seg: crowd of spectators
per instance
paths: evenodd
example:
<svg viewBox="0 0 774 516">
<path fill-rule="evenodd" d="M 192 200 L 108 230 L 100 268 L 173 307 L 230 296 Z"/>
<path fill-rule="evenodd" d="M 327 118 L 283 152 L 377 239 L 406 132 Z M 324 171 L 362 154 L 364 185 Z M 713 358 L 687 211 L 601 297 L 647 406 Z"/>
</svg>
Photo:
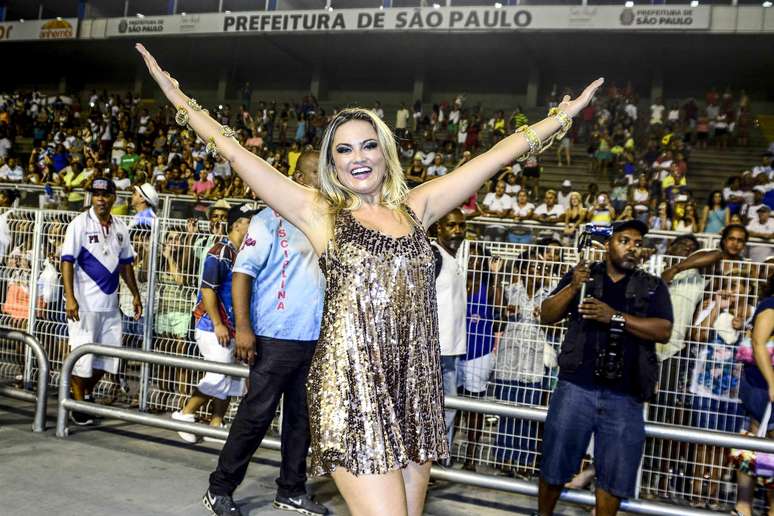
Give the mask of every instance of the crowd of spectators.
<svg viewBox="0 0 774 516">
<path fill-rule="evenodd" d="M 732 145 L 747 146 L 751 116 L 748 95 L 710 89 L 701 104 L 695 99 L 668 105 L 656 98 L 645 116 L 640 113 L 640 101 L 630 84 L 622 88 L 611 85 L 583 111 L 570 133 L 555 148 L 558 167 L 572 164 L 572 142 L 586 146 L 592 182 L 575 186 L 568 178 L 558 190 L 541 188 L 542 162 L 534 158 L 508 166 L 464 207 L 466 213 L 561 226 L 558 231 L 569 239 L 581 223 L 609 224 L 616 220 L 634 217 L 649 223 L 653 229 L 717 233 L 731 221 L 750 225 L 755 237 L 771 238 L 773 222 L 757 216 L 760 206 L 774 207 L 774 178 L 770 151 L 748 170 L 727 180 L 718 177 L 718 189 L 706 200 L 695 198 L 690 187 L 691 151 L 710 145 L 722 149 Z M 197 199 L 249 198 L 253 195 L 223 159 L 206 154 L 204 144 L 188 128 L 177 126 L 171 106 L 151 107 L 135 95 L 92 91 L 85 95 L 48 97 L 36 91 L 0 95 L 0 181 L 63 186 L 68 209 L 83 208 L 84 196 L 76 189 L 88 187 L 95 178 L 111 178 L 121 191 L 149 182 L 159 193 L 191 196 Z M 451 101 L 434 104 L 429 110 L 420 102 L 399 106 L 392 124 L 400 140 L 400 155 L 410 187 L 448 173 L 529 121 L 523 109 L 486 113 L 480 105 L 469 105 L 461 94 Z M 235 111 L 228 105 L 211 106 L 211 113 L 220 123 L 234 128 L 242 144 L 283 172 L 292 175 L 302 149 L 319 145 L 324 127 L 337 108 L 325 110 L 312 95 L 292 104 L 260 101 L 252 105 L 245 94 L 242 105 Z M 486 229 L 492 238 L 525 241 L 524 233 L 494 224 Z M 547 101 L 550 108 L 572 90 L 554 88 Z M 32 153 L 22 154 L 15 143 L 22 137 L 32 138 Z M 128 203 L 119 201 L 114 210 L 119 214 L 128 212 Z M 378 101 L 371 108 L 381 116 L 386 114 Z"/>
<path fill-rule="evenodd" d="M 650 108 L 649 118 L 638 118 L 638 100 L 629 88 L 610 88 L 582 113 L 572 132 L 553 149 L 561 166 L 572 164 L 572 141 L 586 146 L 595 180 L 578 189 L 568 178 L 557 190 L 540 188 L 541 162 L 535 159 L 512 164 L 464 206 L 465 213 L 556 226 L 559 235 L 571 238 L 582 223 L 609 224 L 617 220 L 639 217 L 655 229 L 719 233 L 731 222 L 746 224 L 750 237 L 774 237 L 774 222 L 769 213 L 774 201 L 774 175 L 771 148 L 751 170 L 731 177 L 705 200 L 695 199 L 688 185 L 691 150 L 705 146 L 746 145 L 749 102 L 743 94 L 736 100 L 710 91 L 703 109 L 693 99 L 668 110 L 658 99 Z M 0 96 L 0 181 L 62 186 L 68 209 L 83 209 L 85 200 L 81 190 L 98 178 L 109 178 L 124 192 L 149 182 L 160 192 L 215 200 L 253 196 L 225 161 L 206 155 L 203 142 L 174 122 L 174 110 L 166 106 L 152 109 L 131 94 L 119 95 L 93 92 L 82 101 L 76 97 L 49 97 L 36 92 Z M 557 240 L 548 239 L 513 262 L 501 265 L 510 278 L 504 300 L 505 312 L 494 374 L 495 396 L 502 401 L 545 405 L 549 371 L 557 366 L 543 356 L 557 339 L 537 325 L 535 309 L 567 269 Z M 425 111 L 421 103 L 398 108 L 393 126 L 400 139 L 400 154 L 409 184 L 417 185 L 448 173 L 529 121 L 522 109 L 485 116 L 479 106 L 466 106 L 462 96 Z M 186 226 L 167 228 L 160 251 L 162 258 L 154 325 L 154 349 L 179 354 L 191 354 L 190 301 L 183 294 L 195 290 L 204 254 L 217 236 L 228 206 L 219 200 L 209 209 L 206 228 L 190 220 Z M 729 375 L 698 378 L 709 356 L 744 337 L 738 321 L 748 317 L 755 284 L 737 279 L 761 276 L 740 264 L 735 270 L 713 270 L 717 284 L 698 294 L 695 305 L 707 314 L 689 329 L 680 355 L 672 359 L 692 382 L 672 389 L 713 399 L 712 384 L 723 382 Z M 302 150 L 318 144 L 329 115 L 312 96 L 295 103 L 258 102 L 256 106 L 243 105 L 235 114 L 228 105 L 210 108 L 220 123 L 237 129 L 241 143 L 285 173 L 292 175 Z M 528 474 L 536 468 L 539 424 L 517 426 L 512 418 L 501 419 L 494 447 L 497 462 L 507 474 Z M 10 252 L 9 269 L 19 269 L 7 281 L 3 312 L 23 327 L 29 302 L 29 242 Z M 151 376 L 160 391 L 185 395 L 192 380 L 182 370 L 154 367 Z M 493 221 L 485 229 L 491 239 L 532 242 L 532 232 Z M 139 258 L 137 267 L 140 290 L 147 289 L 148 233 L 136 232 L 131 236 Z M 698 469 L 703 461 L 713 467 L 718 460 L 703 460 L 695 450 L 662 456 L 662 463 L 648 465 L 655 471 L 691 456 Z M 63 225 L 58 223 L 45 230 L 50 247 L 61 236 Z M 17 142 L 32 137 L 32 151 L 28 157 L 17 150 Z M 688 416 L 688 425 L 718 430 L 696 416 Z M 693 475 L 718 483 L 717 468 Z M 530 397 L 516 399 L 511 384 L 530 384 L 521 391 Z M 646 487 L 660 497 L 665 489 L 656 481 Z M 708 497 L 688 488 L 681 490 L 697 501 Z M 718 324 L 721 305 L 734 317 Z M 0 209 L 13 201 L 0 191 Z M 565 91 L 553 94 L 548 104 L 555 104 Z M 127 331 L 128 336 L 139 339 L 140 331 Z M 372 109 L 385 115 L 378 102 Z M 117 213 L 130 207 L 118 204 Z"/>
</svg>

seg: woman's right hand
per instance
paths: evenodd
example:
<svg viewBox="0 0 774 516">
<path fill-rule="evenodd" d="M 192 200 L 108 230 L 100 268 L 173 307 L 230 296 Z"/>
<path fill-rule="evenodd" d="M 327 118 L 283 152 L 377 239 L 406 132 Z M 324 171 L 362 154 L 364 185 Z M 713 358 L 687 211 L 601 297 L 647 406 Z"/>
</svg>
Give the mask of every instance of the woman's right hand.
<svg viewBox="0 0 774 516">
<path fill-rule="evenodd" d="M 180 89 L 178 81 L 172 78 L 170 74 L 162 69 L 156 60 L 147 50 L 142 44 L 137 43 L 135 47 L 143 58 L 152 78 L 154 79 L 161 89 L 166 95 L 174 90 Z"/>
</svg>

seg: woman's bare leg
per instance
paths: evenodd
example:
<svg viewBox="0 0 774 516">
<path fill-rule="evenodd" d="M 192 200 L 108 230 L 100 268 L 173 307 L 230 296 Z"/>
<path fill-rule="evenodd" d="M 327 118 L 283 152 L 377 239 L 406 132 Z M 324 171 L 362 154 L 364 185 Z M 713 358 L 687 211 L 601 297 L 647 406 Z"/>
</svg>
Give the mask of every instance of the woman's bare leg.
<svg viewBox="0 0 774 516">
<path fill-rule="evenodd" d="M 344 468 L 338 467 L 331 475 L 339 491 L 343 497 L 352 516 L 408 516 L 406 498 L 405 481 L 401 470 L 397 469 L 381 475 L 365 475 L 355 476 Z"/>
<path fill-rule="evenodd" d="M 421 516 L 423 512 L 432 462 L 428 461 L 421 465 L 413 462 L 409 462 L 408 466 L 402 470 L 401 469 L 405 486 L 405 493 L 407 505 L 407 512 L 408 516 Z"/>
</svg>

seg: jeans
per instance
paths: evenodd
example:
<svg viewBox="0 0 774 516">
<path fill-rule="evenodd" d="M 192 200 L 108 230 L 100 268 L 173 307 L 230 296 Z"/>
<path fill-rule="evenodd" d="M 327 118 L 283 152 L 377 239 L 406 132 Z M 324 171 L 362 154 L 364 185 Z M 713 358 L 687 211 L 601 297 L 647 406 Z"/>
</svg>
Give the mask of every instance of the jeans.
<svg viewBox="0 0 774 516">
<path fill-rule="evenodd" d="M 495 458 L 499 462 L 529 466 L 534 464 L 537 454 L 538 423 L 526 420 L 500 416 L 495 446 Z M 530 383 L 496 379 L 494 387 L 494 395 L 498 400 L 520 405 L 540 406 L 542 382 Z"/>
<path fill-rule="evenodd" d="M 541 476 L 549 485 L 562 485 L 571 480 L 578 470 L 592 434 L 594 435 L 594 458 L 598 487 L 618 498 L 630 498 L 634 496 L 638 469 L 642 457 L 645 438 L 643 404 L 632 396 L 620 393 L 601 387 L 583 387 L 567 381 L 560 380 L 552 396 L 545 424 L 541 468 Z"/>
<path fill-rule="evenodd" d="M 459 357 L 458 355 L 452 355 L 450 356 L 441 356 L 441 366 L 443 386 L 443 391 L 445 396 L 457 396 L 457 364 Z M 456 414 L 456 409 L 446 409 L 444 417 L 448 443 L 450 450 L 453 440 L 454 421 Z"/>
<path fill-rule="evenodd" d="M 511 243 L 522 244 L 529 244 L 533 243 L 534 239 L 532 232 L 522 233 L 517 233 L 509 232 L 507 235 L 507 241 Z"/>
<path fill-rule="evenodd" d="M 252 457 L 265 435 L 275 416 L 280 397 L 284 394 L 281 442 L 282 458 L 277 492 L 279 496 L 289 497 L 298 496 L 305 493 L 306 473 L 306 459 L 310 442 L 306 389 L 306 382 L 315 347 L 315 341 L 295 341 L 258 337 L 256 344 L 256 360 L 250 369 L 248 393 L 242 400 L 219 458 L 217 469 L 210 475 L 210 492 L 214 495 L 230 495 L 243 480 Z"/>
</svg>

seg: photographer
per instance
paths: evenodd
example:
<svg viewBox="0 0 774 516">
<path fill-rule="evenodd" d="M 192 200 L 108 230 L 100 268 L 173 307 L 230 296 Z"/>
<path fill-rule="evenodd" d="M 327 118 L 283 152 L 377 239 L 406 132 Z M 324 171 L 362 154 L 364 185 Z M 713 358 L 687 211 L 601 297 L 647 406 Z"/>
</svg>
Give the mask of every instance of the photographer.
<svg viewBox="0 0 774 516">
<path fill-rule="evenodd" d="M 621 498 L 634 497 L 637 472 L 645 441 L 643 404 L 654 396 L 658 374 L 658 366 L 654 343 L 669 340 L 672 327 L 672 307 L 667 287 L 663 281 L 637 268 L 647 226 L 637 219 L 613 223 L 612 234 L 605 245 L 606 260 L 588 265 L 582 262 L 563 277 L 554 291 L 541 305 L 541 324 L 554 324 L 568 317 L 567 331 L 558 360 L 560 369 L 559 382 L 551 398 L 544 434 L 539 499 L 540 515 L 551 515 L 564 485 L 576 474 L 593 433 L 597 476 L 596 515 L 601 516 L 616 514 Z M 580 305 L 582 288 L 585 283 L 587 296 Z"/>
</svg>

